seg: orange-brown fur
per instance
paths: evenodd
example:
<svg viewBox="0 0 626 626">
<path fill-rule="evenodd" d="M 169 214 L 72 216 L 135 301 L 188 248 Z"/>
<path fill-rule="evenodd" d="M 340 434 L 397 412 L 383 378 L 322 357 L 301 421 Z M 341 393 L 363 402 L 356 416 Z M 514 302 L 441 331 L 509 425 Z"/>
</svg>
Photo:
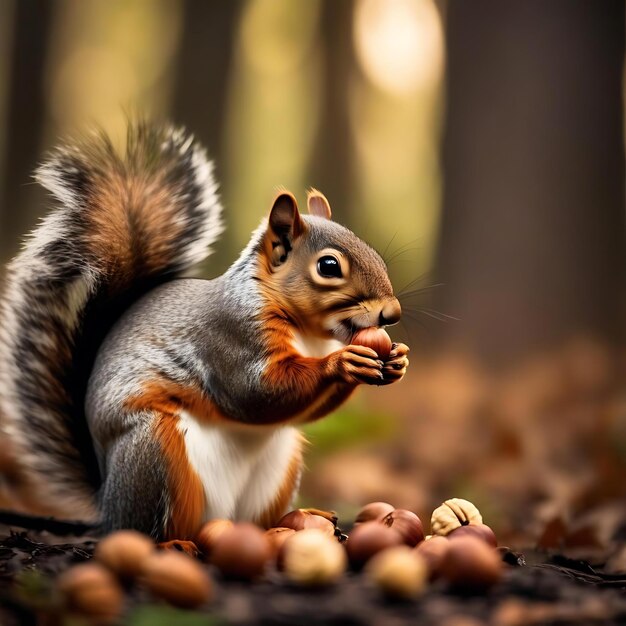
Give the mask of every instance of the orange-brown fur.
<svg viewBox="0 0 626 626">
<path fill-rule="evenodd" d="M 164 454 L 168 468 L 168 482 L 170 498 L 170 515 L 167 523 L 166 536 L 181 539 L 190 539 L 194 537 L 200 527 L 205 506 L 205 495 L 200 479 L 188 462 L 184 438 L 178 427 L 178 418 L 175 414 L 161 413 L 154 424 L 155 435 L 160 444 Z"/>
</svg>

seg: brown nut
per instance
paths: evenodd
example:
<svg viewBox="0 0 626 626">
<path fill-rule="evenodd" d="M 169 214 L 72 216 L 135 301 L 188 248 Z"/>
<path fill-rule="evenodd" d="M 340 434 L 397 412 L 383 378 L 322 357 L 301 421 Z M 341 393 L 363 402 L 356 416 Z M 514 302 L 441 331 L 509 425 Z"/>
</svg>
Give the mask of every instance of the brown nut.
<svg viewBox="0 0 626 626">
<path fill-rule="evenodd" d="M 466 500 L 457 498 L 447 500 L 434 510 L 431 519 L 431 531 L 433 535 L 438 535 L 445 536 L 455 529 L 463 525 L 472 524 L 480 524 L 483 522 L 482 517 L 475 505 Z"/>
<path fill-rule="evenodd" d="M 144 562 L 155 550 L 155 545 L 152 539 L 134 530 L 122 530 L 113 533 L 101 540 L 96 547 L 94 554 L 95 559 L 106 566 L 122 579 L 129 580 L 141 574 Z"/>
<path fill-rule="evenodd" d="M 115 622 L 122 612 L 124 600 L 124 594 L 115 576 L 106 568 L 98 563 L 92 562 L 76 565 L 65 572 L 58 578 L 57 586 L 69 611 L 88 616 L 95 621 L 102 623 L 110 623 Z"/>
<path fill-rule="evenodd" d="M 415 547 L 415 551 L 424 559 L 428 566 L 431 578 L 437 578 L 441 573 L 442 565 L 445 559 L 448 550 L 449 542 L 447 538 L 439 536 L 434 536 L 422 542 Z"/>
<path fill-rule="evenodd" d="M 282 566 L 281 568 L 287 578 L 296 583 L 308 586 L 324 586 L 335 582 L 345 571 L 347 567 L 347 558 L 343 546 L 331 537 L 323 530 L 312 528 L 295 533 L 285 541 L 281 549 L 280 561 Z"/>
<path fill-rule="evenodd" d="M 384 525 L 377 521 L 368 521 L 360 524 L 351 531 L 347 541 L 344 544 L 347 552 L 351 567 L 358 570 L 373 556 L 384 549 L 394 546 L 403 544 L 403 537 L 395 530 Z"/>
<path fill-rule="evenodd" d="M 497 547 L 498 543 L 495 534 L 491 528 L 484 524 L 469 524 L 455 529 L 449 533 L 448 538 L 451 539 L 456 539 L 463 536 L 474 536 L 484 541 L 493 548 Z"/>
<path fill-rule="evenodd" d="M 415 598 L 422 594 L 426 587 L 429 576 L 429 570 L 426 562 L 416 551 L 405 545 L 392 547 L 380 552 L 370 559 L 365 568 L 365 573 L 381 590 L 386 596 L 401 599 L 410 599 Z"/>
<path fill-rule="evenodd" d="M 502 561 L 498 552 L 489 546 L 482 540 L 475 537 L 468 536 L 449 541 L 449 545 L 445 560 L 442 564 L 442 574 L 454 589 L 465 591 L 478 592 L 485 591 L 499 581 L 502 574 Z"/>
<path fill-rule="evenodd" d="M 391 504 L 384 502 L 371 502 L 373 503 L 366 504 L 358 513 L 355 520 L 355 525 L 368 521 L 379 520 L 389 513 L 391 513 L 395 508 Z"/>
<path fill-rule="evenodd" d="M 383 328 L 369 327 L 360 330 L 352 336 L 351 343 L 354 345 L 362 345 L 371 348 L 378 354 L 379 358 L 384 360 L 388 359 L 392 348 L 392 343 L 390 337 Z"/>
<path fill-rule="evenodd" d="M 281 548 L 287 539 L 296 533 L 295 529 L 283 527 L 275 527 L 267 530 L 265 534 L 272 548 L 274 555 L 278 555 Z"/>
<path fill-rule="evenodd" d="M 207 560 L 212 550 L 224 532 L 232 528 L 234 525 L 232 521 L 224 519 L 214 519 L 205 523 L 195 537 L 195 543 L 202 552 L 206 560 Z"/>
<path fill-rule="evenodd" d="M 273 552 L 270 543 L 263 530 L 251 523 L 238 523 L 223 533 L 211 553 L 210 561 L 217 566 L 225 577 L 244 580 L 252 580 L 263 575 L 266 563 L 272 558 Z"/>
<path fill-rule="evenodd" d="M 191 608 L 200 606 L 213 598 L 213 587 L 211 579 L 208 573 L 200 563 L 183 553 L 170 551 L 164 551 L 155 553 L 146 560 L 141 581 L 154 595 L 162 598 L 174 605 L 186 608 Z"/>
<path fill-rule="evenodd" d="M 283 516 L 277 523 L 277 527 L 283 527 L 290 528 L 296 531 L 312 528 L 317 528 L 324 531 L 330 536 L 334 536 L 335 530 L 335 524 L 325 517 L 313 513 L 304 509 L 296 509 Z"/>
<path fill-rule="evenodd" d="M 424 540 L 424 535 L 422 523 L 418 516 L 414 513 L 408 510 L 400 509 L 396 509 L 382 518 L 381 522 L 387 526 L 392 528 L 401 534 L 404 542 L 408 546 L 413 547 Z"/>
</svg>

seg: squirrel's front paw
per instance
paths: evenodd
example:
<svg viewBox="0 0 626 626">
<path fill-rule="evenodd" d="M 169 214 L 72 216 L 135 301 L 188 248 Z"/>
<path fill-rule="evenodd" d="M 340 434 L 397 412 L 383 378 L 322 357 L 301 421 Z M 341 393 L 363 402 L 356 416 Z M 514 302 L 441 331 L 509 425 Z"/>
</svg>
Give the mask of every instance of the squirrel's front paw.
<svg viewBox="0 0 626 626">
<path fill-rule="evenodd" d="M 392 349 L 388 358 L 385 362 L 382 369 L 383 377 L 383 381 L 379 384 L 390 384 L 398 381 L 403 378 L 404 375 L 409 364 L 408 354 L 410 350 L 406 344 L 400 343 L 393 343 Z"/>
<path fill-rule="evenodd" d="M 350 345 L 331 355 L 331 362 L 336 374 L 346 382 L 350 384 L 366 384 L 375 385 L 384 383 L 383 372 L 383 361 L 381 361 L 375 351 L 368 347 L 357 345 Z"/>
</svg>

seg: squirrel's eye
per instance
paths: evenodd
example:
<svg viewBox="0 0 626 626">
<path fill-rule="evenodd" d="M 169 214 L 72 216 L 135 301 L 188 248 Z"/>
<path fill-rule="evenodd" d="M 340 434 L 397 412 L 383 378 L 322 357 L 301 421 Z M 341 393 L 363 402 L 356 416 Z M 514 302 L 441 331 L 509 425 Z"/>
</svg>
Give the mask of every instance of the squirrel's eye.
<svg viewBox="0 0 626 626">
<path fill-rule="evenodd" d="M 341 267 L 338 260 L 332 256 L 328 255 L 322 257 L 318 260 L 317 267 L 319 275 L 326 278 L 341 278 L 342 274 Z"/>
</svg>

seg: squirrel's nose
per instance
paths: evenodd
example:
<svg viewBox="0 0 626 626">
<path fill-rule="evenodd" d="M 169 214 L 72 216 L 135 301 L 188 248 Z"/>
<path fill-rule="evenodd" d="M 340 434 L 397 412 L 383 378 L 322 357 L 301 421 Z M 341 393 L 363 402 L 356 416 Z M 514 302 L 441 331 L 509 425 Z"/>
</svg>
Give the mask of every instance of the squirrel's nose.
<svg viewBox="0 0 626 626">
<path fill-rule="evenodd" d="M 395 298 L 387 302 L 383 307 L 379 315 L 379 326 L 387 326 L 395 324 L 400 320 L 401 314 L 401 307 L 399 301 Z"/>
</svg>

